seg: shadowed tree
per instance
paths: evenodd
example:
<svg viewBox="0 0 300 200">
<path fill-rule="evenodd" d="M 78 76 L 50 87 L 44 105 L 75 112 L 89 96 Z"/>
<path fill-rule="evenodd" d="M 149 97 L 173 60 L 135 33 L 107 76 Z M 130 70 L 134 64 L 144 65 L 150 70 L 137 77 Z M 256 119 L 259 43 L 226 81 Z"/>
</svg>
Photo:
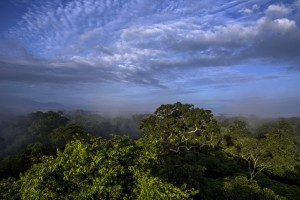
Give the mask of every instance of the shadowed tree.
<svg viewBox="0 0 300 200">
<path fill-rule="evenodd" d="M 250 180 L 253 180 L 257 174 L 266 169 L 271 167 L 271 157 L 266 147 L 266 143 L 265 140 L 259 140 L 255 138 L 249 138 L 243 137 L 245 138 L 240 138 L 236 140 L 234 146 L 231 147 L 227 149 L 227 151 L 236 156 L 240 157 L 246 161 L 248 165 L 248 169 L 250 177 Z"/>
<path fill-rule="evenodd" d="M 30 113 L 29 117 L 31 120 L 31 124 L 29 128 L 28 129 L 31 134 L 36 135 L 43 137 L 48 137 L 53 130 L 61 126 L 63 126 L 67 124 L 68 120 L 69 119 L 65 117 L 64 118 L 63 113 L 59 112 L 49 111 L 45 113 L 41 112 Z"/>
<path fill-rule="evenodd" d="M 261 199 L 266 200 L 285 200 L 287 199 L 276 194 L 271 190 L 267 188 L 261 189 L 259 185 L 258 185 L 256 181 L 251 181 L 249 180 L 245 177 L 241 176 L 237 176 L 235 179 L 231 180 L 227 180 L 223 183 L 224 185 L 224 192 L 226 199 L 234 200 L 238 200 L 242 199 L 245 200 L 257 200 Z"/>
</svg>

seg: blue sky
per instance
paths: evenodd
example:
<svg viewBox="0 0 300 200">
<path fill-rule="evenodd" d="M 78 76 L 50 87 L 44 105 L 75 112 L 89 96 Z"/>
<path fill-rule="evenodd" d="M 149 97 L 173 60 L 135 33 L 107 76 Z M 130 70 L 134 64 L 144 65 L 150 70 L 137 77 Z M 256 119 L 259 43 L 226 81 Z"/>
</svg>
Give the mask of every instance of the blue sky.
<svg viewBox="0 0 300 200">
<path fill-rule="evenodd" d="M 180 101 L 213 110 L 214 114 L 238 114 L 272 116 L 300 115 L 300 1 L 240 0 L 227 1 L 163 0 L 73 0 L 8 0 L 0 2 L 0 87 L 2 106 L 16 109 L 24 107 L 21 102 L 56 103 L 71 109 L 79 108 L 100 111 L 125 112 L 151 112 L 161 104 Z"/>
</svg>

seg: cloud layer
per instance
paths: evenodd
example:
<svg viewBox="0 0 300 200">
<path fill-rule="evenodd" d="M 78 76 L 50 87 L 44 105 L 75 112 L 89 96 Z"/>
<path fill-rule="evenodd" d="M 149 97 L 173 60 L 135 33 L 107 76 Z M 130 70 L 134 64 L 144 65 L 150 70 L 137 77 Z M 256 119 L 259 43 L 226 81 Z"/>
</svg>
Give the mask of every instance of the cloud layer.
<svg viewBox="0 0 300 200">
<path fill-rule="evenodd" d="M 136 0 L 127 1 L 123 0 L 80 0 L 64 1 L 56 0 L 31 3 L 27 1 L 23 2 L 28 4 L 28 10 L 14 26 L 1 33 L 4 39 L 0 42 L 0 84 L 11 82 L 38 85 L 50 85 L 95 84 L 102 86 L 106 84 L 120 84 L 120 87 L 136 87 L 147 88 L 150 95 L 152 88 L 164 91 L 171 91 L 175 86 L 183 93 L 192 91 L 196 93 L 201 89 L 212 86 L 225 87 L 263 80 L 283 80 L 282 72 L 288 74 L 292 70 L 298 73 L 300 62 L 300 49 L 299 2 L 288 1 L 284 4 L 276 1 L 260 1 L 256 0 L 246 1 L 237 0 L 227 1 L 212 1 L 156 0 L 152 1 Z M 261 76 L 256 73 L 244 73 L 251 65 L 259 69 L 259 66 L 278 66 L 277 71 L 266 71 Z M 223 72 L 218 74 L 208 72 L 215 69 Z"/>
</svg>

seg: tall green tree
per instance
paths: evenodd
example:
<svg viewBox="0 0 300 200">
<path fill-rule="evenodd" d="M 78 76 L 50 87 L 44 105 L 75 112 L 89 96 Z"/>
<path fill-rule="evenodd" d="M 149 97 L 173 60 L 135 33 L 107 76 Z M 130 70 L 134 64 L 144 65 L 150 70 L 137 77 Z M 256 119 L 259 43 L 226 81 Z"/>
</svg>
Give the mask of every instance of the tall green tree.
<svg viewBox="0 0 300 200">
<path fill-rule="evenodd" d="M 189 189 L 198 188 L 204 181 L 203 177 L 206 170 L 206 165 L 210 165 L 214 160 L 210 159 L 206 159 L 206 163 L 203 158 L 206 156 L 210 158 L 209 154 L 219 148 L 222 140 L 219 127 L 210 110 L 207 110 L 196 108 L 191 104 L 183 104 L 178 102 L 174 104 L 161 105 L 154 113 L 142 121 L 141 128 L 143 135 L 140 140 L 143 141 L 144 148 L 156 155 L 157 160 L 153 165 L 153 171 L 155 171 L 157 175 L 165 178 L 176 185 L 178 187 L 182 187 L 185 183 Z"/>
<path fill-rule="evenodd" d="M 143 132 L 145 139 L 157 145 L 161 154 L 166 154 L 170 152 L 174 152 L 177 153 L 181 151 L 189 151 L 207 146 L 214 147 L 218 146 L 221 140 L 219 127 L 210 110 L 207 110 L 196 108 L 191 104 L 183 104 L 179 102 L 173 104 L 161 105 L 154 114 L 143 120 L 140 127 Z"/>
</svg>

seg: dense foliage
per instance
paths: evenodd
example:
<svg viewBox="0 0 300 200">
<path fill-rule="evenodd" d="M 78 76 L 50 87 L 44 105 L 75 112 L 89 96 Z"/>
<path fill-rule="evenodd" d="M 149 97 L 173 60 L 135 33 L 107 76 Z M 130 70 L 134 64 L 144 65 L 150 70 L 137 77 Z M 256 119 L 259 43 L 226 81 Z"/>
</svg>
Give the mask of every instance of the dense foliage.
<svg viewBox="0 0 300 200">
<path fill-rule="evenodd" d="M 209 110 L 197 108 L 190 104 L 175 103 L 161 106 L 152 115 L 129 118 L 125 120 L 118 118 L 108 120 L 98 115 L 77 112 L 73 115 L 50 111 L 45 113 L 37 112 L 18 119 L 12 123 L 5 122 L 1 126 L 1 148 L 0 173 L 1 177 L 0 186 L 0 199 L 181 199 L 300 199 L 300 144 L 299 119 L 295 118 L 275 120 L 262 123 L 257 127 L 250 127 L 246 120 L 235 118 L 221 117 L 217 121 Z M 131 131 L 138 121 L 140 125 L 141 135 L 137 138 L 137 131 L 124 135 L 124 130 Z M 120 136 L 109 136 L 105 133 L 94 133 L 98 127 L 101 132 L 108 131 Z M 114 125 L 120 125 L 119 129 Z"/>
</svg>

